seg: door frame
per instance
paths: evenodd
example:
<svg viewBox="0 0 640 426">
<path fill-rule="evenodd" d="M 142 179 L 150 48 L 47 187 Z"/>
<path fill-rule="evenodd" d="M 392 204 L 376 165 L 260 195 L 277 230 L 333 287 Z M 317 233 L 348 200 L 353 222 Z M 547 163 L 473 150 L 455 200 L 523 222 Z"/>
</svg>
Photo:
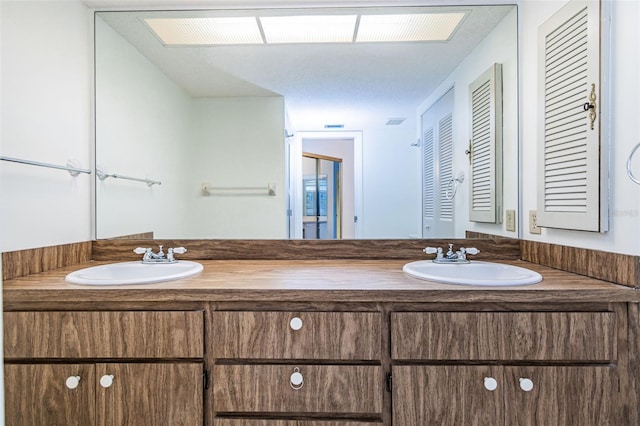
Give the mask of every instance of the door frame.
<svg viewBox="0 0 640 426">
<path fill-rule="evenodd" d="M 307 139 L 349 139 L 353 141 L 354 162 L 353 166 L 354 170 L 354 214 L 358 219 L 355 224 L 354 229 L 354 238 L 358 238 L 362 235 L 363 227 L 363 220 L 362 216 L 363 208 L 363 170 L 362 165 L 363 151 L 363 137 L 361 131 L 302 131 L 295 133 L 292 139 L 290 154 L 290 184 L 291 210 L 292 220 L 289 222 L 292 229 L 290 229 L 290 235 L 292 239 L 302 239 L 303 208 L 302 189 L 303 182 L 302 165 L 302 140 Z M 348 220 L 345 216 L 342 220 Z"/>
</svg>

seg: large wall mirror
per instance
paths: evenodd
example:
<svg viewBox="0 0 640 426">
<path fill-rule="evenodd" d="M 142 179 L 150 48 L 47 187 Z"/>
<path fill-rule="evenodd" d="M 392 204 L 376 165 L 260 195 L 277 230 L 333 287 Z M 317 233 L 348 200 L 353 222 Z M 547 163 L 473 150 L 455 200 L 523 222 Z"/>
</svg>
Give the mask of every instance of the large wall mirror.
<svg viewBox="0 0 640 426">
<path fill-rule="evenodd" d="M 326 234 L 343 238 L 398 239 L 433 237 L 463 238 L 468 230 L 508 236 L 502 223 L 484 224 L 469 221 L 469 143 L 470 125 L 469 85 L 495 62 L 502 65 L 502 177 L 502 209 L 517 209 L 518 190 L 517 11 L 514 5 L 477 6 L 148 11 L 102 11 L 95 13 L 96 238 L 151 237 L 162 239 L 269 239 L 306 238 L 307 220 L 320 221 L 327 215 L 309 218 L 304 157 L 329 157 L 340 163 L 331 173 L 331 193 L 314 194 L 316 200 L 329 200 L 332 220 L 342 228 Z M 450 180 L 431 183 L 437 187 L 449 186 L 446 195 L 455 191 L 447 230 L 426 232 L 423 221 L 424 153 L 423 116 L 446 94 L 453 96 L 451 115 L 453 145 Z"/>
</svg>

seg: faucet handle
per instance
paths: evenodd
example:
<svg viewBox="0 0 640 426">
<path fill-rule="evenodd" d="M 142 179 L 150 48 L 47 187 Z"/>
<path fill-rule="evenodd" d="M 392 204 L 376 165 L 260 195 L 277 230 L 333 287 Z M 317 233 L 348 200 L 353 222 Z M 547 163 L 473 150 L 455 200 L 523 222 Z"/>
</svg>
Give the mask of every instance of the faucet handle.
<svg viewBox="0 0 640 426">
<path fill-rule="evenodd" d="M 138 247 L 134 249 L 133 252 L 137 254 L 143 254 L 150 250 L 151 249 L 147 248 Z"/>
<path fill-rule="evenodd" d="M 472 248 L 466 248 L 465 252 L 468 254 L 475 255 L 479 253 L 480 251 L 479 249 L 471 247 Z"/>
<path fill-rule="evenodd" d="M 173 253 L 182 254 L 188 251 L 187 250 L 185 247 L 175 247 L 177 248 L 170 249 L 168 250 L 172 250 Z"/>
<path fill-rule="evenodd" d="M 422 250 L 427 254 L 433 254 L 437 253 L 438 250 L 436 248 L 432 247 L 426 247 L 426 248 Z"/>
</svg>

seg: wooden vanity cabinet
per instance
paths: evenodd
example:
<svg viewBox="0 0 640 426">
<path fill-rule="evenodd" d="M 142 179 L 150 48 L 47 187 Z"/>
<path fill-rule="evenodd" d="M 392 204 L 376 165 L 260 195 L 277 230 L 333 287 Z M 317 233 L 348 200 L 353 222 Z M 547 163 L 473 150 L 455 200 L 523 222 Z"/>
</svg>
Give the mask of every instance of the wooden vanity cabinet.
<svg viewBox="0 0 640 426">
<path fill-rule="evenodd" d="M 393 424 L 404 425 L 546 425 L 550 424 L 585 425 L 619 424 L 616 401 L 620 399 L 617 362 L 616 312 L 396 312 L 391 314 L 391 339 L 393 394 Z"/>
<path fill-rule="evenodd" d="M 58 312 L 5 312 L 5 411 L 7 424 L 12 425 L 154 425 L 164 424 L 192 426 L 203 423 L 203 398 L 204 344 L 203 311 L 126 311 Z"/>
<path fill-rule="evenodd" d="M 232 311 L 213 311 L 211 332 L 216 337 L 212 351 L 216 363 L 212 369 L 214 426 L 246 425 L 285 426 L 356 426 L 359 420 L 367 420 L 369 425 L 382 422 L 384 387 L 384 372 L 381 365 L 382 353 L 381 337 L 382 329 L 382 316 L 380 312 Z"/>
</svg>

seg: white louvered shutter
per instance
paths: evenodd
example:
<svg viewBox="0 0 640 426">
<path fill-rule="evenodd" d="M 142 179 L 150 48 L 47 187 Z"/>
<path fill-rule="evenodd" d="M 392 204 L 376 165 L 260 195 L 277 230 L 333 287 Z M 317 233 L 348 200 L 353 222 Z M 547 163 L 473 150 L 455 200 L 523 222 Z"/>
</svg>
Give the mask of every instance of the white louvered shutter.
<svg viewBox="0 0 640 426">
<path fill-rule="evenodd" d="M 449 113 L 439 121 L 438 125 L 439 131 L 439 146 L 440 190 L 439 194 L 440 204 L 440 219 L 446 221 L 453 221 L 454 214 L 454 205 L 453 198 L 447 193 L 447 189 L 453 179 L 453 127 L 452 114 Z"/>
<path fill-rule="evenodd" d="M 435 202 L 434 179 L 434 128 L 429 128 L 424 132 L 423 143 L 423 215 L 425 220 L 432 221 L 435 219 Z"/>
<path fill-rule="evenodd" d="M 601 197 L 606 191 L 606 186 L 601 190 L 601 176 L 600 117 L 600 5 L 598 1 L 577 1 L 573 0 L 539 27 L 538 42 L 539 53 L 538 88 L 540 104 L 538 132 L 538 183 L 537 220 L 539 225 L 545 227 L 592 231 L 602 231 Z M 585 104 L 595 106 L 585 112 Z"/>
<path fill-rule="evenodd" d="M 454 205 L 452 200 L 447 199 L 447 186 L 450 182 L 453 175 L 453 118 L 454 92 L 453 87 L 434 103 L 421 117 L 423 154 L 423 196 L 422 200 L 423 210 L 423 223 L 422 238 L 441 238 L 450 237 L 454 232 Z"/>
<path fill-rule="evenodd" d="M 471 121 L 471 127 L 470 202 L 469 217 L 471 221 L 494 223 L 501 223 L 502 199 L 502 76 L 500 64 L 494 64 L 470 85 Z"/>
</svg>

